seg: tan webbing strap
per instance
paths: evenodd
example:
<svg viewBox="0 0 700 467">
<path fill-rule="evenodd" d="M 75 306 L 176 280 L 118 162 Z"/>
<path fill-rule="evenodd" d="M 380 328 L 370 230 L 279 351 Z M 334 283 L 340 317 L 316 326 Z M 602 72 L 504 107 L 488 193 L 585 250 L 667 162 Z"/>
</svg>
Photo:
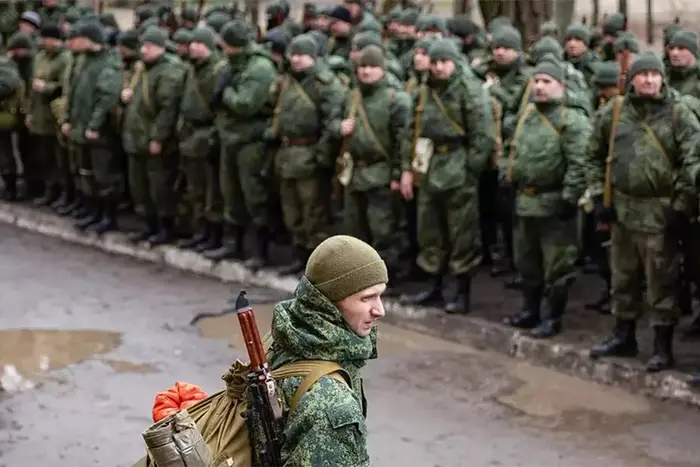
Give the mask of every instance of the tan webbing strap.
<svg viewBox="0 0 700 467">
<path fill-rule="evenodd" d="M 516 141 L 519 137 L 523 130 L 524 124 L 528 117 L 535 107 L 533 103 L 528 103 L 525 109 L 518 120 L 513 138 L 511 141 L 509 152 L 508 163 L 506 174 L 506 179 L 509 184 L 512 184 L 512 176 L 514 161 L 514 157 L 516 150 Z"/>
<path fill-rule="evenodd" d="M 286 75 L 282 80 L 280 85 L 280 89 L 277 98 L 277 102 L 273 111 L 273 116 L 271 126 L 271 130 L 274 136 L 279 136 L 279 125 L 283 94 L 288 87 L 290 78 Z"/>
<path fill-rule="evenodd" d="M 300 361 L 285 365 L 272 372 L 272 376 L 276 379 L 282 379 L 292 377 L 301 377 L 303 378 L 289 404 L 290 410 L 294 410 L 301 399 L 318 380 L 325 376 L 329 376 L 350 386 L 351 386 L 351 380 L 348 374 L 338 363 L 327 361 L 313 360 L 311 361 Z"/>
<path fill-rule="evenodd" d="M 363 125 L 366 129 L 368 134 L 372 140 L 375 145 L 386 159 L 390 159 L 388 152 L 384 146 L 381 143 L 379 139 L 371 125 L 363 103 L 360 96 L 357 110 L 361 121 Z M 394 90 L 390 88 L 389 93 L 389 107 L 393 101 L 394 94 Z M 359 90 L 356 90 L 357 93 L 359 97 Z"/>
<path fill-rule="evenodd" d="M 465 131 L 463 127 L 449 115 L 447 110 L 442 101 L 434 90 L 432 92 L 433 98 L 440 111 L 448 120 L 456 133 L 461 136 L 465 135 Z"/>
<path fill-rule="evenodd" d="M 606 160 L 606 167 L 604 183 L 604 194 L 603 205 L 609 208 L 612 204 L 612 166 L 615 142 L 615 135 L 618 122 L 620 118 L 622 103 L 624 98 L 621 96 L 615 96 L 615 100 L 613 109 L 611 127 L 608 144 L 608 154 Z"/>
<path fill-rule="evenodd" d="M 348 113 L 345 119 L 354 119 L 357 113 L 360 102 L 361 97 L 359 89 L 356 89 L 353 93 Z M 350 138 L 347 136 L 343 138 L 341 144 L 341 148 L 337 157 L 338 160 L 342 160 L 344 154 L 347 150 Z M 338 170 L 335 171 L 338 172 Z"/>
<path fill-rule="evenodd" d="M 533 84 L 533 80 L 529 79 L 523 94 L 521 98 L 520 103 L 518 109 L 522 108 L 529 103 L 530 93 L 531 95 L 531 89 Z"/>
</svg>

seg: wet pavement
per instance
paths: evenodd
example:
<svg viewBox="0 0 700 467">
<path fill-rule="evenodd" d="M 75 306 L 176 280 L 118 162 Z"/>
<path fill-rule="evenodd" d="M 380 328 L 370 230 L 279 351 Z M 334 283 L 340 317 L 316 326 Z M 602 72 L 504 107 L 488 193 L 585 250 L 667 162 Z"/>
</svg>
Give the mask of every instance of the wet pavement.
<svg viewBox="0 0 700 467">
<path fill-rule="evenodd" d="M 195 382 L 211 393 L 221 388 L 220 373 L 243 352 L 234 315 L 200 320 L 196 328 L 188 325 L 196 314 L 219 311 L 239 288 L 76 246 L 0 225 L 0 368 L 10 381 L 21 375 L 26 385 L 18 385 L 19 392 L 0 394 L 0 466 L 129 466 L 143 454 L 140 433 L 149 425 L 154 395 L 177 381 Z M 450 466 L 683 467 L 698 466 L 696 441 L 700 428 L 700 413 L 681 406 L 656 402 L 614 388 L 601 386 L 435 337 L 415 326 L 410 330 L 384 323 L 380 326 L 379 359 L 370 363 L 365 374 L 369 403 L 370 452 L 375 466 Z M 272 302 L 284 297 L 276 291 L 249 289 L 251 301 L 255 304 L 261 328 L 268 329 Z"/>
</svg>

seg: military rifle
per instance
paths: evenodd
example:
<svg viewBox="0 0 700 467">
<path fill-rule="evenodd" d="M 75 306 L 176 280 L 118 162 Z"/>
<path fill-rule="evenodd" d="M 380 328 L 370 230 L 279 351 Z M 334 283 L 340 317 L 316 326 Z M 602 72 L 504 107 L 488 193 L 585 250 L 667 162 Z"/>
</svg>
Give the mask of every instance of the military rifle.
<svg viewBox="0 0 700 467">
<path fill-rule="evenodd" d="M 235 309 L 250 361 L 250 371 L 248 375 L 247 398 L 248 407 L 244 415 L 249 432 L 256 466 L 260 467 L 277 466 L 282 466 L 281 455 L 282 440 L 281 431 L 283 416 L 283 409 L 277 394 L 277 383 L 271 375 L 256 320 L 254 310 L 246 297 L 246 292 L 242 290 L 235 301 Z"/>
</svg>

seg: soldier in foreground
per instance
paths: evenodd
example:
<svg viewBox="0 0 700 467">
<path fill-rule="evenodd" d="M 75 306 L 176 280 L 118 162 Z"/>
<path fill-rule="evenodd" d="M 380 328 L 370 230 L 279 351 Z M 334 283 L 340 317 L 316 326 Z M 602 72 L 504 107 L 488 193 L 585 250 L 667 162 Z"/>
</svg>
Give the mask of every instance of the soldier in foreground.
<svg viewBox="0 0 700 467">
<path fill-rule="evenodd" d="M 333 465 L 359 467 L 370 466 L 366 443 L 367 429 L 365 420 L 367 412 L 360 371 L 369 359 L 376 358 L 376 321 L 385 315 L 382 298 L 388 279 L 386 266 L 377 252 L 364 242 L 349 236 L 333 236 L 321 243 L 310 255 L 304 274 L 294 293 L 294 298 L 275 305 L 271 334 L 273 343 L 268 355 L 271 370 L 296 361 L 317 360 L 337 362 L 349 376 L 351 381 L 340 381 L 330 376 L 324 376 L 301 398 L 285 422 L 282 458 L 284 467 L 316 467 Z M 302 378 L 280 379 L 278 388 L 287 407 L 298 388 Z"/>
</svg>

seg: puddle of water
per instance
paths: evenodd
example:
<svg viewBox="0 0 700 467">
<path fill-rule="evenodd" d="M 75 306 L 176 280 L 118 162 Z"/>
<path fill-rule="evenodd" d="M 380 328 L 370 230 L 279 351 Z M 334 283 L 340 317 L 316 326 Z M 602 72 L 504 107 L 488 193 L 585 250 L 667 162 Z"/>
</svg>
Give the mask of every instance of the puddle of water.
<svg viewBox="0 0 700 467">
<path fill-rule="evenodd" d="M 437 352 L 474 353 L 473 349 L 462 345 L 389 325 L 384 323 L 379 323 L 378 351 L 379 357 L 421 352 Z M 220 317 L 200 319 L 196 324 L 201 337 L 228 341 L 236 348 L 244 348 L 244 345 L 237 316 L 232 313 Z M 269 331 L 272 319 L 273 304 L 255 305 L 256 316 L 259 329 L 262 336 Z"/>
<path fill-rule="evenodd" d="M 599 385 L 543 368 L 537 367 L 524 363 L 516 363 L 511 370 L 512 375 L 523 382 L 514 392 L 498 396 L 497 400 L 501 403 L 514 409 L 535 417 L 551 417 L 560 415 L 566 412 L 589 411 L 614 416 L 647 414 L 651 409 L 649 401 L 642 396 L 629 394 L 621 389 Z"/>
<path fill-rule="evenodd" d="M 20 385 L 18 381 L 30 379 L 45 371 L 58 369 L 84 360 L 93 356 L 109 352 L 121 344 L 121 333 L 96 330 L 62 330 L 40 329 L 2 329 L 0 333 L 0 368 L 3 369 L 4 386 Z M 6 391 L 12 389 L 5 386 Z"/>
<path fill-rule="evenodd" d="M 154 373 L 158 373 L 159 369 L 152 365 L 153 364 L 145 363 L 140 364 L 127 361 L 115 360 L 103 360 L 106 364 L 112 368 L 115 373 L 136 373 L 143 374 Z"/>
</svg>

